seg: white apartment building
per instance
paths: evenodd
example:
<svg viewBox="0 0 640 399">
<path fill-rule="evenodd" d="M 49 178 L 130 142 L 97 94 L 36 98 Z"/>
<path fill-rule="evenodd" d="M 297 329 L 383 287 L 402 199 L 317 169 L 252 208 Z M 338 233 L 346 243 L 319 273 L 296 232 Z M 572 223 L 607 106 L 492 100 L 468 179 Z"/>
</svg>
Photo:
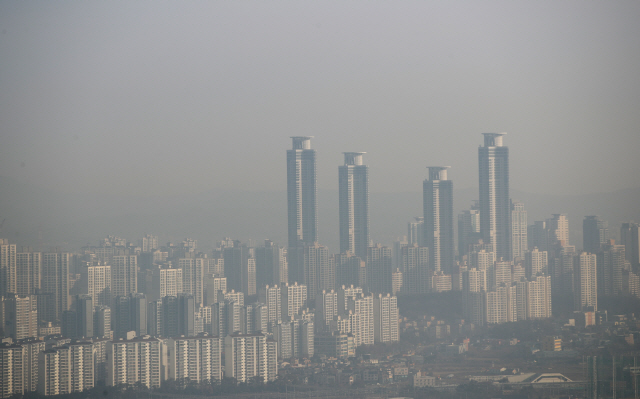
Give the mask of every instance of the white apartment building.
<svg viewBox="0 0 640 399">
<path fill-rule="evenodd" d="M 225 337 L 225 377 L 230 377 L 234 378 L 239 382 L 249 382 L 255 377 L 261 378 L 263 382 L 275 380 L 276 375 L 272 374 L 275 370 L 277 374 L 277 367 L 269 363 L 274 361 L 277 365 L 277 356 L 272 356 L 275 354 L 273 344 L 268 345 L 266 336 L 262 334 L 230 334 Z"/>
<path fill-rule="evenodd" d="M 217 337 L 205 336 L 199 336 L 197 337 L 188 337 L 174 338 L 167 340 L 168 354 L 167 363 L 169 378 L 176 380 L 184 379 L 198 383 L 214 380 L 222 380 L 221 347 L 221 339 Z"/>
<path fill-rule="evenodd" d="M 112 279 L 111 266 L 107 265 L 101 265 L 99 266 L 91 266 L 87 267 L 87 292 L 92 298 L 94 306 L 112 306 L 111 293 Z"/>
<path fill-rule="evenodd" d="M 134 338 L 133 340 L 119 340 L 108 343 L 106 356 L 107 358 L 107 371 L 106 386 L 114 386 L 122 384 L 132 385 L 139 383 L 148 388 L 159 388 L 161 384 L 160 364 L 161 362 L 161 341 L 155 338 L 151 338 L 147 337 Z"/>
<path fill-rule="evenodd" d="M 397 303 L 397 297 L 389 294 L 385 296 L 379 294 L 373 298 L 374 338 L 375 342 L 393 342 L 399 340 L 399 317 Z"/>
</svg>

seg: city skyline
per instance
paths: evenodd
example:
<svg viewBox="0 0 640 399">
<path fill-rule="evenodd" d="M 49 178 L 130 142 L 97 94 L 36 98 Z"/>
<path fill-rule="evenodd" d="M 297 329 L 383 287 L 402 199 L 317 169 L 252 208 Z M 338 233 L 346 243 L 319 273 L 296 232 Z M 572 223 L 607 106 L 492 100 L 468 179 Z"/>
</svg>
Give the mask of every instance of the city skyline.
<svg viewBox="0 0 640 399">
<path fill-rule="evenodd" d="M 0 2 L 0 364 L 0 396 L 81 394 L 91 397 L 230 395 L 353 397 L 443 397 L 513 398 L 539 396 L 629 397 L 637 386 L 636 358 L 640 342 L 640 171 L 640 50 L 640 2 L 448 2 L 410 0 L 403 2 L 217 2 L 118 3 L 64 1 L 56 2 Z"/>
<path fill-rule="evenodd" d="M 337 189 L 335 170 L 344 150 L 365 150 L 372 175 L 371 192 L 419 191 L 414 182 L 422 179 L 422 170 L 399 167 L 406 164 L 445 164 L 455 166 L 457 188 L 476 187 L 475 176 L 460 173 L 474 168 L 475 161 L 467 156 L 477 145 L 477 131 L 507 131 L 511 133 L 513 189 L 560 194 L 603 192 L 638 186 L 636 149 L 640 147 L 637 91 L 640 79 L 635 72 L 640 60 L 634 50 L 640 4 L 630 3 L 577 5 L 569 3 L 505 4 L 493 2 L 460 6 L 429 2 L 357 4 L 353 6 L 285 3 L 271 7 L 266 5 L 170 4 L 152 8 L 142 2 L 131 3 L 132 13 L 123 13 L 117 4 L 58 3 L 37 7 L 15 2 L 0 5 L 0 21 L 3 27 L 0 55 L 7 61 L 0 82 L 0 118 L 3 122 L 0 168 L 3 176 L 74 195 L 80 192 L 162 197 L 224 189 L 257 191 L 285 189 L 286 180 L 271 178 L 284 162 L 278 155 L 290 135 L 314 135 L 317 153 L 325 154 L 318 168 L 318 189 Z M 600 163 L 603 148 L 615 155 L 617 162 Z M 110 167 L 95 161 L 95 152 L 103 154 Z M 124 155 L 144 146 L 135 157 Z M 541 155 L 552 162 L 539 162 Z"/>
</svg>

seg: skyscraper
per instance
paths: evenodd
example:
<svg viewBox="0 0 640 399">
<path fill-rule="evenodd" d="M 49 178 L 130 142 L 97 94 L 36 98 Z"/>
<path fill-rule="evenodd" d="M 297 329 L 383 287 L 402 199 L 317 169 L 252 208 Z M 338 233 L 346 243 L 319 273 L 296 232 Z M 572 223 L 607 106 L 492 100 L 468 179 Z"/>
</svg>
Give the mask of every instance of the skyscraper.
<svg viewBox="0 0 640 399">
<path fill-rule="evenodd" d="M 42 259 L 41 286 L 42 292 L 53 294 L 55 317 L 60 320 L 63 311 L 68 310 L 70 306 L 69 289 L 69 274 L 71 263 L 71 253 L 44 253 Z"/>
<path fill-rule="evenodd" d="M 317 218 L 316 195 L 316 152 L 309 147 L 312 136 L 294 136 L 292 137 L 293 148 L 287 151 L 287 182 L 288 204 L 288 226 L 289 248 L 313 243 L 317 240 L 317 229 L 316 222 Z"/>
<path fill-rule="evenodd" d="M 608 225 L 606 221 L 597 216 L 585 216 L 583 223 L 583 250 L 591 253 L 595 253 L 599 252 L 602 246 L 607 244 L 609 236 Z"/>
<path fill-rule="evenodd" d="M 442 271 L 449 275 L 454 265 L 453 205 L 453 182 L 447 179 L 447 172 L 448 166 L 438 167 L 429 167 L 429 178 L 423 182 L 424 224 L 424 238 L 426 246 L 429 247 L 430 265 L 435 271 Z"/>
<path fill-rule="evenodd" d="M 293 136 L 292 139 L 293 145 L 291 150 L 287 150 L 287 189 L 288 211 L 288 245 L 287 260 L 289 268 L 289 282 L 304 282 L 304 246 L 313 244 L 317 239 L 316 176 L 316 162 L 315 151 L 310 148 L 310 136 Z"/>
<path fill-rule="evenodd" d="M 620 244 L 625 246 L 625 256 L 627 261 L 629 261 L 632 267 L 636 268 L 640 262 L 640 224 L 630 222 L 632 223 L 622 223 L 620 234 L 621 239 Z"/>
<path fill-rule="evenodd" d="M 511 260 L 511 249 L 509 179 L 509 154 L 508 147 L 503 146 L 503 136 L 507 133 L 484 133 L 484 146 L 478 148 L 479 162 L 479 191 L 480 231 L 485 242 L 491 244 L 499 259 Z"/>
<path fill-rule="evenodd" d="M 362 156 L 365 152 L 344 152 L 344 165 L 339 167 L 339 184 L 340 252 L 344 253 L 348 251 L 361 258 L 365 258 L 369 240 L 369 218 L 368 199 L 369 195 L 368 184 L 368 167 L 362 163 Z"/>
</svg>

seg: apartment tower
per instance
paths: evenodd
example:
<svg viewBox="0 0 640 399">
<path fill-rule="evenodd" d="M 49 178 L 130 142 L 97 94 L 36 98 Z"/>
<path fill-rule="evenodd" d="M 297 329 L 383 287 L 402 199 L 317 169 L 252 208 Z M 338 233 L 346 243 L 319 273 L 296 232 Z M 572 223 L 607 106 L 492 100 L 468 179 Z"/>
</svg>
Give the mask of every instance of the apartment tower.
<svg viewBox="0 0 640 399">
<path fill-rule="evenodd" d="M 510 206 L 509 187 L 509 156 L 508 147 L 503 146 L 503 136 L 507 133 L 484 133 L 484 146 L 478 148 L 479 162 L 479 199 L 480 221 L 480 231 L 485 242 L 492 245 L 498 259 L 502 258 L 506 260 L 511 260 Z"/>
<path fill-rule="evenodd" d="M 363 164 L 362 157 L 365 152 L 344 152 L 344 165 L 339 167 L 339 209 L 340 253 L 350 252 L 363 259 L 366 257 L 367 248 L 369 244 L 369 210 L 368 167 Z"/>
<path fill-rule="evenodd" d="M 288 212 L 288 243 L 289 281 L 303 281 L 303 247 L 317 242 L 316 172 L 316 152 L 310 146 L 311 136 L 292 136 L 292 149 L 287 151 L 287 190 Z"/>
<path fill-rule="evenodd" d="M 428 167 L 429 177 L 423 184 L 424 226 L 424 238 L 426 246 L 429 247 L 430 267 L 434 270 L 450 274 L 454 265 L 453 193 L 453 182 L 447 179 L 447 170 L 450 166 Z"/>
</svg>

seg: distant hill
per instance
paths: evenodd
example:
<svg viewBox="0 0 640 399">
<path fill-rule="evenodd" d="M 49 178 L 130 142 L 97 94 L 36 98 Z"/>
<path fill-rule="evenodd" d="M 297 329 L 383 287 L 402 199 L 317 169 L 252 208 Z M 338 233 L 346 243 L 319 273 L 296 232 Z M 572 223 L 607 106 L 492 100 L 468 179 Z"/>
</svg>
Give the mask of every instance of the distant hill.
<svg viewBox="0 0 640 399">
<path fill-rule="evenodd" d="M 146 233 L 158 234 L 162 242 L 183 240 L 188 237 L 198 239 L 200 249 L 210 249 L 216 241 L 226 236 L 246 241 L 250 239 L 258 241 L 268 238 L 286 245 L 286 192 L 216 191 L 192 195 L 159 197 L 155 196 L 130 197 L 67 193 L 33 186 L 0 176 L 0 221 L 4 220 L 0 232 L 0 236 L 20 245 L 30 245 L 43 251 L 55 246 L 67 249 L 77 249 L 86 244 L 94 244 L 101 238 L 111 234 L 122 236 L 134 242 Z M 529 223 L 547 218 L 553 213 L 567 213 L 569 217 L 572 243 L 580 247 L 582 243 L 582 219 L 587 215 L 597 214 L 607 220 L 615 238 L 619 233 L 620 223 L 631 220 L 640 221 L 640 187 L 615 192 L 570 196 L 555 196 L 513 191 L 512 197 L 523 201 L 528 212 Z M 418 192 L 370 193 L 371 239 L 390 245 L 397 237 L 406 235 L 407 222 L 422 214 L 422 194 Z M 318 195 L 319 237 L 333 252 L 338 252 L 338 191 L 319 190 Z M 456 213 L 467 208 L 477 196 L 477 188 L 455 189 L 454 202 Z"/>
</svg>

